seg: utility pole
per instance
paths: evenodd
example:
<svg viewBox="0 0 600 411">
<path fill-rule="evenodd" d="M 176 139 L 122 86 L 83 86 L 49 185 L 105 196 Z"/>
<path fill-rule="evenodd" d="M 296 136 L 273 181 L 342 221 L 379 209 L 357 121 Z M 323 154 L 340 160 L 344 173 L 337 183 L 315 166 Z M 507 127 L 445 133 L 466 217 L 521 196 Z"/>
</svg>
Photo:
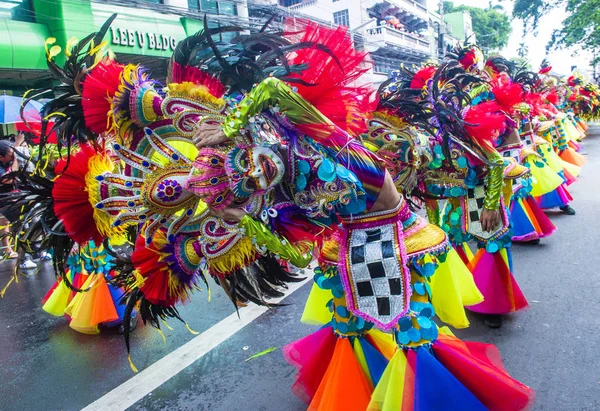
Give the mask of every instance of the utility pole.
<svg viewBox="0 0 600 411">
<path fill-rule="evenodd" d="M 446 25 L 444 19 L 444 0 L 439 0 L 439 7 L 440 23 L 438 29 L 438 59 L 441 60 L 445 57 L 445 41 Z"/>
</svg>

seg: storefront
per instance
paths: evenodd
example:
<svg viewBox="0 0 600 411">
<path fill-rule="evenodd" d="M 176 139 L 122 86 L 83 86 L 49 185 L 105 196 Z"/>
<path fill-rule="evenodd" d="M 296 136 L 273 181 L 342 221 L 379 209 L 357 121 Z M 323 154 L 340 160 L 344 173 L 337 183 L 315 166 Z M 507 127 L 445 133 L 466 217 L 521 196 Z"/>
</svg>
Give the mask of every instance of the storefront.
<svg viewBox="0 0 600 411">
<path fill-rule="evenodd" d="M 118 17 L 112 25 L 105 39 L 120 61 L 144 64 L 152 70 L 154 78 L 160 78 L 166 75 L 168 60 L 178 43 L 183 39 L 201 29 L 203 13 L 198 11 L 197 18 L 189 17 L 190 11 L 185 9 L 187 16 L 167 13 L 161 4 L 137 8 L 134 0 L 130 7 L 114 4 L 109 1 L 99 2 L 87 0 L 22 0 L 19 5 L 19 0 L 0 1 L 0 94 L 4 90 L 8 94 L 20 95 L 28 89 L 42 86 L 52 80 L 47 68 L 44 47 L 45 40 L 50 37 L 56 38 L 56 44 L 63 46 L 73 37 L 80 38 L 99 28 L 111 14 L 117 13 Z"/>
</svg>

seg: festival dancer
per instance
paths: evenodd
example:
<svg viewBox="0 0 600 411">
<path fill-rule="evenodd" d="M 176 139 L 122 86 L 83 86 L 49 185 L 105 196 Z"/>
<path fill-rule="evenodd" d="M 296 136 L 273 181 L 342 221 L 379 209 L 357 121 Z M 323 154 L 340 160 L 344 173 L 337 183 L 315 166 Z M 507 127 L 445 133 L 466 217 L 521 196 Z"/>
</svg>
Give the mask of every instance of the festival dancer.
<svg viewBox="0 0 600 411">
<path fill-rule="evenodd" d="M 302 221 L 304 216 L 322 223 L 338 215 L 342 225 L 330 226 L 331 233 L 319 233 L 321 269 L 324 274 L 320 281 L 333 288 L 334 298 L 330 306 L 334 316 L 331 329 L 325 329 L 289 346 L 286 350 L 300 369 L 298 383 L 309 396 L 312 409 L 338 409 L 348 406 L 352 409 L 397 407 L 404 406 L 431 409 L 440 397 L 425 394 L 419 384 L 413 385 L 406 380 L 403 389 L 398 385 L 407 369 L 405 364 L 416 364 L 419 378 L 429 378 L 448 402 L 476 408 L 493 407 L 502 401 L 471 384 L 442 388 L 439 384 L 459 382 L 451 377 L 461 366 L 448 370 L 449 364 L 434 359 L 431 354 L 450 347 L 456 339 L 450 336 L 438 337 L 437 327 L 431 322 L 432 314 L 428 278 L 435 274 L 438 259 L 447 253 L 445 235 L 433 226 L 424 224 L 417 215 L 411 213 L 381 163 L 360 144 L 303 97 L 301 85 L 296 92 L 280 80 L 269 77 L 253 87 L 223 122 L 223 133 L 199 129 L 200 146 L 226 143 L 230 137 L 238 139 L 238 143 L 224 155 L 213 149 L 201 149 L 202 164 L 223 164 L 222 176 L 228 176 L 238 186 L 269 190 L 267 212 L 260 226 L 265 223 L 276 233 L 289 232 L 290 216 Z M 274 127 L 286 138 L 275 152 L 257 140 L 250 142 L 245 127 L 251 119 L 261 115 L 275 118 Z M 372 324 L 383 330 L 393 329 L 399 348 L 381 375 L 382 357 L 364 342 L 373 340 L 363 334 Z M 228 204 L 212 204 L 226 219 L 238 219 L 247 232 L 269 234 L 270 230 L 259 230 L 254 219 L 242 209 L 235 207 L 235 198 L 248 192 L 233 191 Z M 524 408 L 531 398 L 529 390 L 513 383 L 504 386 L 514 393 L 510 408 Z M 187 188 L 204 197 L 207 180 L 216 176 L 201 173 L 188 181 Z M 362 375 L 360 356 L 352 352 L 351 344 L 358 345 L 367 354 Z M 371 381 L 375 386 L 374 397 L 369 401 Z M 409 281 L 415 290 L 408 301 Z M 387 248 L 390 241 L 400 247 Z M 442 373 L 433 378 L 434 369 Z M 324 347 L 316 353 L 314 347 Z M 370 378 L 358 378 L 366 373 Z M 415 235 L 420 241 L 411 242 Z"/>
<path fill-rule="evenodd" d="M 65 316 L 69 318 L 69 326 L 79 332 L 86 334 L 98 334 L 101 327 L 119 327 L 119 332 L 124 332 L 123 326 L 125 306 L 119 303 L 125 294 L 124 289 L 117 287 L 110 282 L 117 274 L 114 269 L 113 257 L 107 253 L 103 246 L 96 246 L 93 240 L 91 240 L 81 248 L 76 247 L 67 260 L 68 269 L 52 287 L 42 301 L 44 311 L 55 316 Z M 135 328 L 137 317 L 133 316 L 130 325 L 130 329 Z"/>
<path fill-rule="evenodd" d="M 156 306 L 164 316 L 186 297 L 199 273 L 195 264 L 202 253 L 203 238 L 196 235 L 202 200 L 217 219 L 235 224 L 256 250 L 303 267 L 316 255 L 321 267 L 316 281 L 333 292 L 331 325 L 285 348 L 299 369 L 297 389 L 305 393 L 312 409 L 435 409 L 446 407 L 477 409 L 526 409 L 533 400 L 533 391 L 510 377 L 497 361 L 498 355 L 493 347 L 463 342 L 451 335 L 438 333 L 429 282 L 449 250 L 446 234 L 410 211 L 381 160 L 348 133 L 365 127 L 361 120 L 373 105 L 363 88 L 348 85 L 362 74 L 365 55 L 347 47 L 351 41 L 346 29 L 328 29 L 292 20 L 288 39 L 266 31 L 238 37 L 229 44 L 214 43 L 212 35 L 240 28 L 207 29 L 183 41 L 175 52 L 164 98 L 144 72 L 131 68 L 135 76 L 123 75 L 111 109 L 117 124 L 134 126 L 126 144 L 113 144 L 114 153 L 127 164 L 124 173 L 114 167 L 86 172 L 97 182 L 99 199 L 91 212 L 101 214 L 115 227 L 142 224 L 137 249 L 142 253 L 159 239 L 163 251 L 171 257 L 164 264 L 182 267 L 178 255 L 186 255 L 194 274 L 181 270 L 165 277 L 160 270 L 148 270 L 143 282 L 129 297 L 134 303 L 145 286 L 156 277 L 153 290 L 164 290 Z M 176 144 L 177 140 L 200 147 L 193 163 Z M 123 106 L 125 101 L 138 101 L 146 102 L 146 112 Z M 271 133 L 256 132 L 255 119 L 268 122 Z M 170 280 L 185 286 L 172 293 Z M 373 327 L 393 334 L 370 333 Z M 177 237 L 190 234 L 182 243 Z M 299 36 L 305 40 L 291 44 Z"/>
<path fill-rule="evenodd" d="M 469 106 L 473 96 L 478 96 L 464 114 L 465 125 L 462 132 L 467 134 L 472 141 L 467 150 L 459 148 L 442 150 L 441 146 L 438 151 L 441 158 L 433 168 L 442 170 L 438 181 L 449 180 L 443 176 L 449 173 L 453 180 L 463 180 L 456 189 L 447 191 L 451 198 L 446 202 L 441 223 L 448 233 L 455 248 L 465 250 L 463 256 L 468 257 L 466 241 L 477 239 L 479 250 L 473 259 L 468 262 L 478 288 L 484 296 L 484 302 L 468 308 L 486 315 L 486 324 L 491 327 L 501 327 L 502 315 L 526 308 L 528 304 L 513 276 L 510 254 L 511 233 L 506 205 L 510 198 L 510 189 L 505 187 L 505 162 L 497 148 L 499 137 L 513 127 L 513 123 L 496 101 L 483 101 L 480 94 L 486 94 L 486 88 L 480 76 L 485 75 L 481 51 L 475 47 L 464 47 L 458 51 L 455 61 L 469 74 L 462 77 L 460 82 L 449 82 L 455 95 L 464 96 L 461 103 Z M 431 72 L 421 83 L 435 95 L 435 88 L 444 89 L 437 85 L 438 78 L 431 77 Z M 412 79 L 417 77 L 408 72 L 401 82 L 405 86 L 397 89 L 402 97 L 403 89 L 414 95 L 415 91 L 410 91 Z M 520 166 L 509 169 L 508 177 L 517 178 L 527 172 Z M 419 96 L 422 90 L 416 90 L 418 100 L 427 101 Z M 471 155 L 473 151 L 479 154 L 478 158 Z"/>
</svg>

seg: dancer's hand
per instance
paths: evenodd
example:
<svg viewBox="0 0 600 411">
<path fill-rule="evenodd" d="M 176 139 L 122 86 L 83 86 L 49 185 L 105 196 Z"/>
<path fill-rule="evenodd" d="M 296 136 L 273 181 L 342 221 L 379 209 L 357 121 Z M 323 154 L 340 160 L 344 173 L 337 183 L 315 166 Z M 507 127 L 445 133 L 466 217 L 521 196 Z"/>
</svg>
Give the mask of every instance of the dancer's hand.
<svg viewBox="0 0 600 411">
<path fill-rule="evenodd" d="M 489 210 L 484 208 L 481 214 L 481 218 L 480 219 L 483 231 L 491 232 L 497 225 L 499 220 L 499 211 Z"/>
<path fill-rule="evenodd" d="M 227 137 L 223 132 L 220 124 L 216 123 L 203 123 L 197 130 L 193 138 L 193 141 L 197 148 L 208 147 L 213 147 L 225 142 L 229 139 Z"/>
<path fill-rule="evenodd" d="M 209 210 L 211 214 L 217 217 L 221 218 L 227 222 L 232 223 L 239 223 L 246 214 L 246 210 L 239 208 L 226 208 L 222 210 L 218 210 L 211 207 Z"/>
</svg>

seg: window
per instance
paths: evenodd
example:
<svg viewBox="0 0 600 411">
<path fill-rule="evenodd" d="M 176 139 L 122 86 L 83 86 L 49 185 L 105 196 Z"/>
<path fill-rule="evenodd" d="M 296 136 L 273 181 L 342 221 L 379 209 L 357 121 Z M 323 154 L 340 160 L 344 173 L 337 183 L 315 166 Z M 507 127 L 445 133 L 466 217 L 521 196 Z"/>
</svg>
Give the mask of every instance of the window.
<svg viewBox="0 0 600 411">
<path fill-rule="evenodd" d="M 334 24 L 349 27 L 349 13 L 347 8 L 346 10 L 338 11 L 339 12 L 334 12 L 333 15 Z"/>
<path fill-rule="evenodd" d="M 290 7 L 303 2 L 305 0 L 280 0 L 279 3 L 280 6 L 286 7 Z"/>
<path fill-rule="evenodd" d="M 188 9 L 193 10 L 214 14 L 231 15 L 237 15 L 236 9 L 236 5 L 230 1 L 205 0 L 188 0 Z"/>
</svg>

